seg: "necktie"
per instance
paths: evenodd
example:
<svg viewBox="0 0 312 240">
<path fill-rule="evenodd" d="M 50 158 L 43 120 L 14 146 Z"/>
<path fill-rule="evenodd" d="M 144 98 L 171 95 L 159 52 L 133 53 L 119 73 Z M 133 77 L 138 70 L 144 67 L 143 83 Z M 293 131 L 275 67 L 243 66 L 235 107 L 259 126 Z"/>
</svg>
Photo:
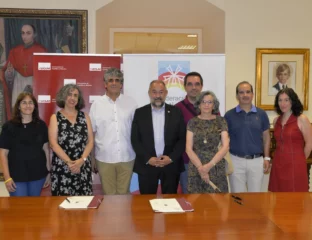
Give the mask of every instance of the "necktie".
<svg viewBox="0 0 312 240">
<path fill-rule="evenodd" d="M 287 88 L 286 87 L 283 83 L 282 88 L 283 89 Z"/>
</svg>

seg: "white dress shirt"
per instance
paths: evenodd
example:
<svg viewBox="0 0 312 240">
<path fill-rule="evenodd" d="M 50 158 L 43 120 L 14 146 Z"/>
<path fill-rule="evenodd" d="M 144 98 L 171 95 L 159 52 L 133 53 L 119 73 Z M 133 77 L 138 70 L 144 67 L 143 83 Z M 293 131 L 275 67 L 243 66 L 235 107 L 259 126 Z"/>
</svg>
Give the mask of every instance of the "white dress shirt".
<svg viewBox="0 0 312 240">
<path fill-rule="evenodd" d="M 165 117 L 165 105 L 162 105 L 164 106 L 159 109 L 158 109 L 152 106 L 152 117 L 153 127 L 154 137 L 155 149 L 157 157 L 158 157 L 164 154 L 163 153 L 165 145 L 164 135 Z"/>
<path fill-rule="evenodd" d="M 109 163 L 127 162 L 135 159 L 135 153 L 131 144 L 131 127 L 134 114 L 137 107 L 137 104 L 133 98 L 120 94 L 120 95 L 115 102 L 106 95 L 103 96 L 95 100 L 91 106 L 90 113 L 90 117 L 93 130 L 95 137 L 95 158 L 99 161 Z"/>
</svg>

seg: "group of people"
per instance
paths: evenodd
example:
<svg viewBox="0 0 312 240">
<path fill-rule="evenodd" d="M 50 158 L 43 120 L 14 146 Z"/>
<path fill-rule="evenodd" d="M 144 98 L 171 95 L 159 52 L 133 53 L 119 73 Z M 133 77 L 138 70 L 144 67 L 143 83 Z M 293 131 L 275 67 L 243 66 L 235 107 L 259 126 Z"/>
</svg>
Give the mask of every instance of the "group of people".
<svg viewBox="0 0 312 240">
<path fill-rule="evenodd" d="M 234 171 L 229 177 L 231 192 L 260 192 L 264 173 L 271 171 L 269 186 L 269 191 L 308 191 L 308 182 L 306 160 L 312 149 L 312 129 L 308 118 L 302 114 L 303 107 L 296 93 L 290 88 L 280 89 L 275 98 L 275 109 L 279 116 L 274 121 L 274 135 L 277 145 L 272 163 L 270 156 L 270 124 L 266 112 L 252 105 L 253 95 L 253 86 L 245 81 L 238 84 L 236 88 L 236 97 L 239 103 L 237 107 L 230 110 L 222 117 L 219 112 L 219 100 L 212 91 L 202 91 L 204 81 L 198 72 L 189 72 L 183 80 L 186 93 L 185 99 L 173 106 L 165 103 L 168 92 L 163 81 L 155 80 L 150 83 L 148 91 L 150 102 L 139 109 L 134 99 L 121 93 L 123 85 L 123 74 L 119 69 L 111 68 L 104 73 L 105 94 L 93 102 L 89 114 L 82 111 L 85 105 L 81 90 L 77 85 L 69 84 L 60 89 L 56 97 L 56 103 L 60 110 L 51 116 L 49 127 L 39 118 L 38 104 L 32 93 L 24 92 L 19 95 L 14 106 L 12 119 L 4 124 L 0 137 L 0 155 L 6 187 L 11 196 L 39 196 L 42 188 L 51 184 L 52 196 L 92 195 L 92 172 L 99 173 L 104 194 L 128 194 L 133 171 L 138 174 L 139 190 L 141 194 L 156 194 L 160 180 L 162 193 L 176 194 L 180 182 L 183 193 L 214 193 L 217 187 L 221 192 L 228 192 L 229 188 L 226 174 L 227 164 L 225 156 L 229 151 Z M 50 147 L 53 153 L 50 161 Z"/>
</svg>

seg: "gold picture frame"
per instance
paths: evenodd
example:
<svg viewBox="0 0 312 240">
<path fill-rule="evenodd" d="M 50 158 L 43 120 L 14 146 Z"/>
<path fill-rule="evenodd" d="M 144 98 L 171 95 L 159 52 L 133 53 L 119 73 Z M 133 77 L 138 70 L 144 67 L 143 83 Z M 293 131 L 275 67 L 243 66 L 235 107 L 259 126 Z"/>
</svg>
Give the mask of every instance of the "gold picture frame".
<svg viewBox="0 0 312 240">
<path fill-rule="evenodd" d="M 292 87 L 298 95 L 303 105 L 304 110 L 308 110 L 309 80 L 309 71 L 310 49 L 302 48 L 256 48 L 256 106 L 265 110 L 274 110 L 274 103 L 277 92 L 283 87 Z"/>
</svg>

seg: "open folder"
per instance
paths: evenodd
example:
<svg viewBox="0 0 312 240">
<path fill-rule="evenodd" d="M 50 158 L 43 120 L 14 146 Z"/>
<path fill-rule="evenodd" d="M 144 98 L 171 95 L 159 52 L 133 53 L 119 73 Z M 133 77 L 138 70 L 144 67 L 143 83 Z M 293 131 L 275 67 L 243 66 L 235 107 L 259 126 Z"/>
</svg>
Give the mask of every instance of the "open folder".
<svg viewBox="0 0 312 240">
<path fill-rule="evenodd" d="M 68 209 L 83 209 L 94 208 L 98 208 L 101 203 L 103 199 L 103 196 L 70 196 L 72 197 L 67 197 L 59 206 L 59 208 Z"/>
<path fill-rule="evenodd" d="M 158 212 L 169 212 L 174 213 L 185 212 L 189 212 L 194 211 L 192 205 L 183 198 L 168 198 L 166 199 L 155 199 L 149 200 L 152 207 L 153 211 Z"/>
</svg>

